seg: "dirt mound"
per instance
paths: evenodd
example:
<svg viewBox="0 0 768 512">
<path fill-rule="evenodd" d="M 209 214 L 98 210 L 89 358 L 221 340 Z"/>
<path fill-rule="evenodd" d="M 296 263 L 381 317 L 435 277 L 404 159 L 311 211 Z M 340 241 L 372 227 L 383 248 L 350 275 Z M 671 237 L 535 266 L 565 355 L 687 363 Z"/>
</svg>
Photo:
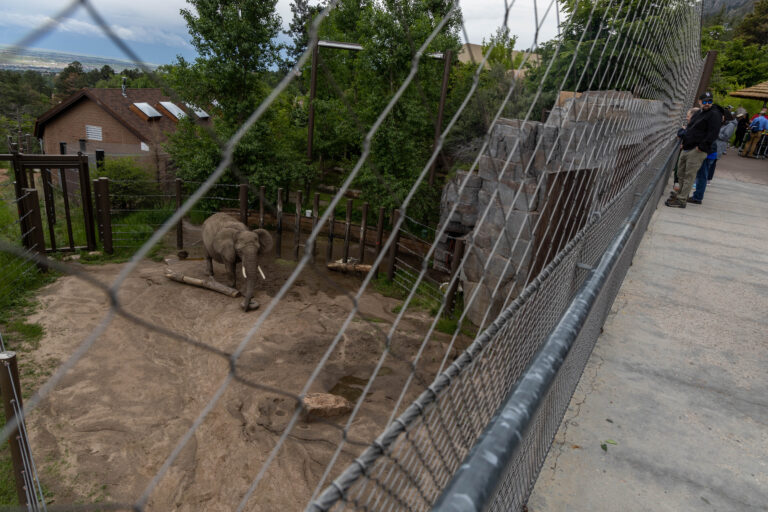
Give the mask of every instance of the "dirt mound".
<svg viewBox="0 0 768 512">
<path fill-rule="evenodd" d="M 54 492 L 55 503 L 94 502 L 132 502 L 137 499 L 228 375 L 227 355 L 236 349 L 293 270 L 293 263 L 266 260 L 261 265 L 267 277 L 254 297 L 262 306 L 257 312 L 242 313 L 240 300 L 165 279 L 165 263 L 142 262 L 120 289 L 119 296 L 126 311 L 142 319 L 204 343 L 211 351 L 175 340 L 117 316 L 94 345 L 29 419 L 32 443 L 44 484 Z M 292 416 L 296 405 L 293 397 L 233 382 L 184 448 L 181 455 L 151 495 L 150 510 L 234 510 Z M 245 380 L 297 395 L 352 309 L 349 292 L 358 288 L 359 280 L 317 268 L 305 270 L 250 342 L 238 362 L 237 374 Z M 350 415 L 327 419 L 330 422 L 300 420 L 250 501 L 248 510 L 301 510 L 314 490 L 341 438 L 341 429 Z M 398 301 L 372 292 L 363 295 L 358 312 L 309 391 L 338 394 L 352 400 L 358 398 L 380 356 Z M 66 359 L 101 320 L 109 305 L 103 293 L 74 277 L 63 277 L 38 294 L 42 308 L 31 320 L 43 324 L 47 334 L 32 357 L 37 360 Z M 424 313 L 409 314 L 392 341 L 394 356 L 387 359 L 350 431 L 350 437 L 366 443 L 374 439 L 387 421 L 410 370 L 408 363 L 422 341 L 429 318 Z M 422 357 L 419 378 L 429 383 L 440 362 L 449 336 L 434 336 Z M 102 282 L 111 284 L 123 265 L 84 266 L 85 271 Z M 202 260 L 189 259 L 173 262 L 173 269 L 197 277 L 204 277 Z M 331 476 L 335 476 L 363 447 L 347 445 Z M 424 387 L 415 384 L 402 405 L 407 405 Z M 224 267 L 214 265 L 219 277 Z"/>
</svg>

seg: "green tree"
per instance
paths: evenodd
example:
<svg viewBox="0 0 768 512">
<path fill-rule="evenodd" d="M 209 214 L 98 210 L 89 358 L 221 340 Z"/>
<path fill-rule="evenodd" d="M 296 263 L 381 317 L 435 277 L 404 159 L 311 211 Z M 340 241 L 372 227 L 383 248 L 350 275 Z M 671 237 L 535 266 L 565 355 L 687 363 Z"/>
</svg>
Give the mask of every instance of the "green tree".
<svg viewBox="0 0 768 512">
<path fill-rule="evenodd" d="M 291 37 L 293 43 L 288 49 L 288 62 L 291 66 L 295 63 L 307 47 L 309 39 L 308 33 L 309 27 L 313 19 L 322 9 L 323 5 L 310 5 L 308 0 L 293 0 L 291 3 L 292 20 L 289 24 L 289 30 L 284 32 Z"/>
<path fill-rule="evenodd" d="M 73 61 L 60 72 L 56 77 L 54 83 L 54 89 L 57 100 L 62 100 L 84 87 L 88 86 L 88 78 L 83 68 L 82 64 L 78 61 Z"/>
<path fill-rule="evenodd" d="M 736 37 L 744 40 L 745 44 L 768 45 L 768 0 L 758 0 L 754 5 L 754 9 L 752 13 L 745 16 L 736 29 Z"/>
</svg>

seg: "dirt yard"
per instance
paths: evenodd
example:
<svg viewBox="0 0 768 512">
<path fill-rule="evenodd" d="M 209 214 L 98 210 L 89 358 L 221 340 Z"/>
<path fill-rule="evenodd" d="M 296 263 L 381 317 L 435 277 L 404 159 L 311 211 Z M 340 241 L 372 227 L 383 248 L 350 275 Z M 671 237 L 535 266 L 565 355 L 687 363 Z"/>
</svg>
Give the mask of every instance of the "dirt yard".
<svg viewBox="0 0 768 512">
<path fill-rule="evenodd" d="M 52 491 L 55 504 L 105 502 L 131 503 L 136 500 L 227 375 L 229 362 L 223 357 L 167 337 L 118 317 L 29 419 L 32 446 L 44 485 Z M 291 398 L 232 383 L 151 496 L 149 510 L 228 511 L 235 510 L 294 411 L 295 403 Z M 239 361 L 238 372 L 249 380 L 298 394 L 352 308 L 348 293 L 358 288 L 361 279 L 329 272 L 319 265 L 305 272 L 262 326 Z M 261 265 L 267 277 L 255 297 L 262 308 L 245 314 L 240 308 L 241 300 L 168 280 L 164 276 L 166 264 L 144 261 L 122 286 L 119 297 L 129 313 L 226 352 L 233 352 L 293 269 L 294 264 L 269 257 Z M 303 510 L 341 438 L 340 429 L 322 422 L 300 420 L 249 502 L 248 511 Z M 380 354 L 398 301 L 369 291 L 360 302 L 360 313 L 355 317 L 310 391 L 331 392 L 354 399 L 359 396 Z M 70 275 L 43 289 L 39 295 L 40 309 L 30 320 L 44 325 L 46 334 L 38 350 L 30 355 L 37 364 L 66 359 L 99 322 L 109 307 L 104 293 Z M 408 313 L 391 346 L 397 357 L 388 358 L 351 430 L 351 437 L 369 442 L 382 430 L 409 374 L 408 360 L 415 354 L 431 319 L 425 312 Z M 422 358 L 419 375 L 429 383 L 440 363 L 450 336 L 436 332 Z M 100 282 L 112 283 L 123 265 L 81 266 Z M 189 259 L 170 263 L 174 270 L 203 278 L 204 263 L 191 254 Z M 362 448 L 348 445 L 331 475 L 336 476 Z M 413 384 L 404 405 L 424 389 Z M 344 426 L 348 414 L 330 420 Z M 217 276 L 222 277 L 224 267 L 215 265 Z M 238 288 L 245 287 L 239 275 Z"/>
</svg>

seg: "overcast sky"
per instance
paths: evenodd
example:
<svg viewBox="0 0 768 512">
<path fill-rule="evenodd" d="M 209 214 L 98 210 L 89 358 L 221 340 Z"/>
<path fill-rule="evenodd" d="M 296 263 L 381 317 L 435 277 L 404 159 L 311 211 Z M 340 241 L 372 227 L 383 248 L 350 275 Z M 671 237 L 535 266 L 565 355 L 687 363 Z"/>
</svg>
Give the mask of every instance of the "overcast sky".
<svg viewBox="0 0 768 512">
<path fill-rule="evenodd" d="M 177 54 L 191 60 L 195 56 L 183 18 L 178 11 L 187 5 L 185 0 L 91 0 L 98 10 L 115 31 L 144 61 L 155 64 L 171 63 Z M 47 35 L 34 42 L 31 47 L 114 58 L 127 58 L 124 54 L 107 39 L 82 6 L 74 15 Z M 47 21 L 69 3 L 61 0 L 28 0 L 20 1 L 2 0 L 2 14 L 0 18 L 0 46 L 13 44 Z M 460 0 L 470 43 L 480 43 L 491 35 L 502 22 L 505 0 Z M 519 35 L 517 49 L 529 48 L 533 40 L 535 29 L 534 0 L 515 0 L 508 24 L 512 33 Z M 543 18 L 544 12 L 551 6 L 548 17 L 541 24 L 539 40 L 544 41 L 556 35 L 557 30 L 553 0 L 537 0 L 539 19 Z M 291 17 L 290 0 L 278 0 L 278 10 L 285 28 Z"/>
</svg>

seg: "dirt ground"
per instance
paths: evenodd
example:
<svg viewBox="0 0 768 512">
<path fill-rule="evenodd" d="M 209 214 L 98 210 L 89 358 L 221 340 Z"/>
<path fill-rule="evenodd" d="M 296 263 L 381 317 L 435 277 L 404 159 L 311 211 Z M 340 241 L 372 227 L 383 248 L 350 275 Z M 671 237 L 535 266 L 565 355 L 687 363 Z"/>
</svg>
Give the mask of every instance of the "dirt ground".
<svg viewBox="0 0 768 512">
<path fill-rule="evenodd" d="M 53 492 L 54 504 L 108 502 L 131 503 L 137 499 L 228 374 L 228 362 L 224 357 L 173 339 L 118 317 L 29 419 L 30 436 L 44 486 Z M 180 457 L 150 497 L 149 510 L 234 511 L 295 410 L 292 398 L 233 382 L 183 450 Z M 249 380 L 298 394 L 353 306 L 348 293 L 359 288 L 360 278 L 333 273 L 320 266 L 305 271 L 256 334 L 238 362 L 238 372 Z M 254 298 L 262 305 L 259 310 L 243 314 L 240 300 L 165 279 L 165 263 L 143 261 L 120 289 L 119 297 L 127 312 L 226 352 L 233 352 L 294 268 L 293 263 L 268 257 L 260 263 L 267 277 Z M 299 421 L 248 504 L 247 511 L 303 510 L 342 436 L 338 427 L 316 421 Z M 309 391 L 358 397 L 382 350 L 398 301 L 370 291 L 360 300 L 360 310 Z M 101 320 L 109 305 L 103 293 L 76 277 L 62 277 L 39 293 L 40 310 L 29 320 L 43 324 L 46 334 L 37 351 L 29 355 L 39 364 L 67 358 Z M 396 356 L 387 359 L 350 431 L 351 437 L 370 443 L 383 428 L 410 372 L 407 362 L 417 351 L 431 318 L 424 312 L 408 313 L 391 346 Z M 440 363 L 450 337 L 436 332 L 422 357 L 418 375 L 429 384 Z M 194 250 L 189 259 L 170 263 L 176 271 L 203 278 L 204 264 Z M 111 284 L 122 268 L 120 264 L 80 267 L 100 281 Z M 364 448 L 348 445 L 331 473 L 334 477 Z M 403 407 L 423 390 L 422 385 L 412 385 Z M 330 419 L 343 426 L 349 415 Z M 223 267 L 215 264 L 216 275 L 222 277 Z M 245 287 L 239 275 L 238 288 Z"/>
</svg>

